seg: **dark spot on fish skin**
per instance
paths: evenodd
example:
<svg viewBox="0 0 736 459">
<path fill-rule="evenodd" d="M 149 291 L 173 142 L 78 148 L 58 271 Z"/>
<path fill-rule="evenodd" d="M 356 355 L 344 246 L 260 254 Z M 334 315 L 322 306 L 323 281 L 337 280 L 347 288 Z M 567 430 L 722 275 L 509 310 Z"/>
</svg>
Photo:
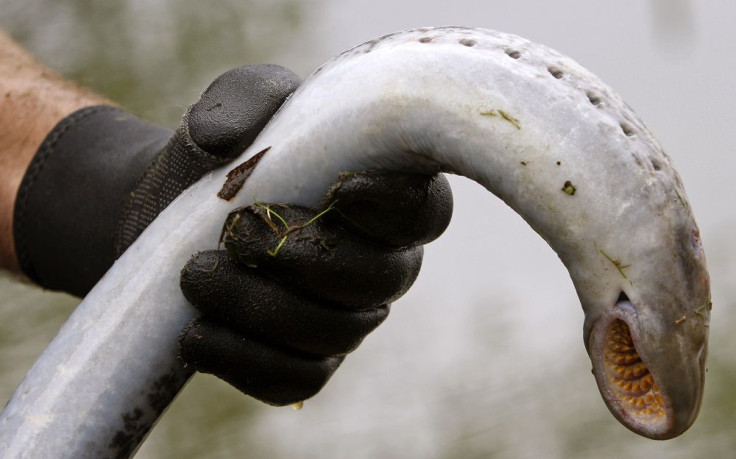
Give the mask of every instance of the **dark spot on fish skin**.
<svg viewBox="0 0 736 459">
<path fill-rule="evenodd" d="M 111 444 L 110 447 L 112 449 L 121 457 L 129 457 L 136 448 L 134 435 L 125 431 L 118 431 L 115 435 Z"/>
<path fill-rule="evenodd" d="M 418 40 L 421 43 L 431 43 L 434 39 L 436 37 L 423 37 Z"/>
<path fill-rule="evenodd" d="M 137 449 L 156 421 L 173 400 L 185 383 L 194 372 L 179 367 L 171 370 L 171 372 L 163 375 L 148 388 L 149 392 L 145 396 L 144 406 L 133 407 L 130 411 L 122 414 L 122 430 L 118 430 L 114 435 L 110 443 L 104 451 L 89 450 L 86 452 L 93 456 L 104 457 L 130 457 Z"/>
<path fill-rule="evenodd" d="M 556 67 L 548 67 L 548 71 L 554 78 L 558 79 L 562 79 L 564 76 L 564 72 L 558 68 Z"/>
<path fill-rule="evenodd" d="M 457 42 L 464 46 L 468 47 L 472 47 L 476 45 L 477 43 L 477 41 L 470 39 L 462 39 Z"/>
<path fill-rule="evenodd" d="M 601 107 L 602 103 L 601 99 L 595 94 L 589 91 L 586 94 L 586 95 L 588 99 L 591 104 L 597 107 Z"/>
<path fill-rule="evenodd" d="M 630 137 L 635 135 L 635 131 L 634 130 L 628 123 L 622 122 L 621 121 L 620 126 L 622 131 L 626 136 Z"/>
<path fill-rule="evenodd" d="M 242 187 L 264 155 L 272 148 L 270 146 L 256 154 L 246 161 L 237 166 L 229 172 L 228 172 L 226 180 L 221 189 L 217 194 L 218 197 L 228 201 L 232 199 Z"/>
<path fill-rule="evenodd" d="M 561 166 L 562 162 L 560 161 L 556 161 L 556 165 L 559 166 Z"/>
<path fill-rule="evenodd" d="M 521 53 L 519 51 L 512 49 L 507 49 L 506 51 L 505 49 L 505 54 L 509 56 L 510 58 L 514 59 L 518 59 L 521 57 Z"/>
<path fill-rule="evenodd" d="M 122 416 L 124 430 L 117 432 L 114 438 L 111 446 L 115 447 L 118 452 L 128 451 L 138 445 L 133 441 L 137 438 L 142 438 L 139 434 L 140 428 L 138 424 L 143 415 L 143 411 L 139 408 L 135 408 L 129 413 L 124 413 Z M 143 430 L 143 436 L 147 431 L 148 430 Z"/>
<path fill-rule="evenodd" d="M 572 183 L 572 182 L 568 180 L 567 182 L 566 180 L 561 190 L 568 195 L 573 196 L 576 192 L 576 188 Z"/>
</svg>

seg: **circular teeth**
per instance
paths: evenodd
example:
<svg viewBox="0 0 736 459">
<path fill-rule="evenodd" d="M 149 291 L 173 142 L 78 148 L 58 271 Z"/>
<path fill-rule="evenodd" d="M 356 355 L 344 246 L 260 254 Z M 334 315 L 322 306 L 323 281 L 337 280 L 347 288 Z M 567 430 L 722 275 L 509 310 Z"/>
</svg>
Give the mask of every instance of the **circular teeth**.
<svg viewBox="0 0 736 459">
<path fill-rule="evenodd" d="M 604 359 L 605 367 L 611 389 L 620 403 L 620 407 L 629 415 L 642 421 L 654 421 L 660 419 L 664 419 L 666 415 L 663 398 L 653 377 L 637 352 L 627 324 L 621 320 L 614 320 L 610 325 L 606 333 Z"/>
</svg>

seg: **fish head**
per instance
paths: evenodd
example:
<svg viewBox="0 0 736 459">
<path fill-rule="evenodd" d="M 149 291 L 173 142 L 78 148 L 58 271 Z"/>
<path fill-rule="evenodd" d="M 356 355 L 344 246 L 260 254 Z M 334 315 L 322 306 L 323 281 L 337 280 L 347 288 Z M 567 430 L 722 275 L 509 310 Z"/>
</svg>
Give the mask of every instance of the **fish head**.
<svg viewBox="0 0 736 459">
<path fill-rule="evenodd" d="M 602 397 L 612 414 L 630 430 L 651 439 L 669 439 L 682 434 L 695 420 L 700 408 L 703 394 L 709 323 L 711 307 L 709 278 L 697 228 L 690 218 L 688 223 L 660 235 L 660 244 L 639 247 L 638 256 L 627 265 L 618 266 L 625 277 L 618 299 L 606 308 L 599 308 L 586 316 L 584 331 L 585 344 L 592 362 L 594 375 Z"/>
</svg>

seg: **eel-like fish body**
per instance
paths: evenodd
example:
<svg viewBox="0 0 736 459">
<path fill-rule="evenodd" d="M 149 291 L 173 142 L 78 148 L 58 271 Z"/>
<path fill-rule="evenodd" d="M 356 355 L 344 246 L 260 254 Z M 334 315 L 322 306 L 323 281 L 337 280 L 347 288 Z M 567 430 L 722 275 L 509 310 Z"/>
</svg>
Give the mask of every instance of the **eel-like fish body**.
<svg viewBox="0 0 736 459">
<path fill-rule="evenodd" d="M 236 207 L 259 201 L 315 206 L 341 171 L 380 169 L 410 172 L 446 171 L 474 179 L 513 208 L 550 244 L 568 269 L 585 313 L 584 338 L 600 393 L 613 414 L 628 428 L 650 438 L 665 439 L 679 435 L 693 423 L 701 404 L 710 307 L 709 279 L 698 230 L 679 178 L 670 161 L 637 115 L 606 84 L 566 56 L 513 35 L 458 26 L 405 31 L 375 39 L 345 52 L 318 69 L 285 104 L 252 145 L 233 164 L 213 172 L 188 189 L 161 214 L 88 295 L 21 384 L 0 418 L 0 457 L 105 456 L 131 453 L 190 375 L 177 359 L 177 334 L 195 314 L 178 289 L 179 271 L 193 252 L 216 246 L 225 216 Z M 249 177 L 230 201 L 218 197 L 229 170 L 268 148 Z"/>
</svg>

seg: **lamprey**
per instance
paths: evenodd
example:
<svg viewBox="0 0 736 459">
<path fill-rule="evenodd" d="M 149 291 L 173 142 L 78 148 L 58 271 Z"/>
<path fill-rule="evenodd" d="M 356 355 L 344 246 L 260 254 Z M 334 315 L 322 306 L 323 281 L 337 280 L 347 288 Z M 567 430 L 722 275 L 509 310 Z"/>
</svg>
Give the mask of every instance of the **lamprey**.
<svg viewBox="0 0 736 459">
<path fill-rule="evenodd" d="M 179 270 L 193 252 L 215 247 L 225 218 L 234 208 L 256 202 L 277 202 L 316 206 L 340 172 L 379 169 L 418 173 L 450 172 L 472 178 L 510 205 L 550 244 L 568 270 L 585 313 L 584 340 L 600 392 L 614 416 L 628 428 L 649 438 L 666 439 L 680 434 L 692 424 L 701 404 L 710 307 L 709 280 L 698 230 L 680 180 L 669 159 L 636 114 L 608 86 L 572 60 L 555 51 L 516 36 L 487 30 L 449 27 L 405 31 L 372 40 L 335 57 L 307 79 L 239 159 L 202 179 L 171 204 L 128 250 L 78 308 L 16 392 L 0 421 L 0 457 L 14 457 L 32 451 L 32 456 L 105 456 L 131 453 L 190 375 L 177 359 L 177 334 L 196 312 L 185 303 L 178 286 Z M 228 188 L 228 200 L 217 197 L 230 172 L 267 148 L 245 182 Z"/>
</svg>

